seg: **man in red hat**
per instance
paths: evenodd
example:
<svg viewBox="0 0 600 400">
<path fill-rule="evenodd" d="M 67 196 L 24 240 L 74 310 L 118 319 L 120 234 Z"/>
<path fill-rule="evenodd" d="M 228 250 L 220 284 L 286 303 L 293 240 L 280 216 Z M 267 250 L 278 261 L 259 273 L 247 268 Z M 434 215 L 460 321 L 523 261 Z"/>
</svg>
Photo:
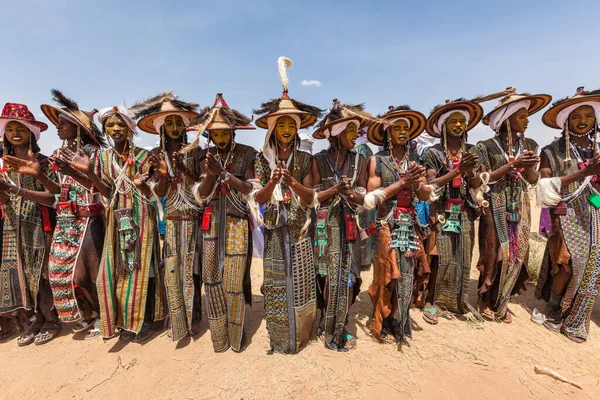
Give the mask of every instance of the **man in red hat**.
<svg viewBox="0 0 600 400">
<path fill-rule="evenodd" d="M 35 312 L 35 320 L 28 330 L 22 334 L 18 341 L 19 346 L 47 343 L 59 334 L 60 326 L 56 311 L 53 307 L 52 293 L 48 279 L 47 264 L 49 247 L 54 226 L 54 212 L 51 207 L 54 203 L 54 193 L 48 190 L 57 179 L 46 156 L 41 155 L 37 142 L 41 131 L 47 130 L 47 125 L 36 120 L 25 104 L 6 103 L 0 117 L 0 134 L 4 139 L 3 161 L 0 173 L 0 199 L 5 211 L 0 281 L 0 316 L 18 316 L 22 321 L 28 312 Z M 31 171 L 33 176 L 22 174 L 14 170 L 6 161 L 10 156 L 18 159 L 36 161 L 37 170 Z"/>
</svg>

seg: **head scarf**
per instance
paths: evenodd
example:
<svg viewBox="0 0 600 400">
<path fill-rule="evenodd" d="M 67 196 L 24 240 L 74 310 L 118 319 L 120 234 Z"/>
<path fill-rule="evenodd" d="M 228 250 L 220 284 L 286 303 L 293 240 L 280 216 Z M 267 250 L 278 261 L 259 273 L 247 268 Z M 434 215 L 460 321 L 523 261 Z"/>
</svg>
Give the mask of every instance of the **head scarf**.
<svg viewBox="0 0 600 400">
<path fill-rule="evenodd" d="M 341 122 L 332 126 L 327 130 L 324 133 L 326 138 L 330 137 L 334 137 L 344 132 L 347 127 L 350 123 L 354 123 L 356 125 L 357 129 L 360 127 L 360 123 L 361 123 L 360 119 L 356 118 L 357 119 L 352 119 Z"/>
<path fill-rule="evenodd" d="M 191 120 L 189 115 L 181 113 L 174 112 L 174 113 L 165 114 L 155 117 L 157 118 L 153 121 L 153 125 L 157 133 L 160 133 L 160 130 L 163 125 L 165 120 L 168 116 L 175 115 L 179 115 L 183 120 L 185 127 L 189 126 Z"/>
<path fill-rule="evenodd" d="M 409 130 L 411 126 L 411 123 L 409 119 L 405 117 L 396 117 L 398 118 L 393 118 L 388 120 L 386 124 L 386 129 L 393 125 L 396 122 L 400 120 L 402 120 L 406 122 L 408 126 Z"/>
<path fill-rule="evenodd" d="M 493 131 L 498 132 L 504 121 L 508 119 L 519 110 L 524 108 L 529 109 L 530 104 L 530 100 L 521 100 L 499 108 L 498 110 L 494 111 L 489 120 L 489 126 Z"/>
<path fill-rule="evenodd" d="M 449 118 L 452 114 L 457 112 L 463 115 L 466 119 L 466 124 L 468 127 L 470 116 L 468 112 L 462 109 L 454 109 L 444 113 L 439 116 L 436 122 L 433 127 L 434 132 L 439 135 L 442 135 L 444 125 Z"/>
<path fill-rule="evenodd" d="M 36 140 L 37 141 L 39 141 L 40 137 L 41 129 L 40 127 L 34 124 L 27 121 L 14 119 L 0 119 L 0 137 L 4 137 L 5 128 L 7 124 L 14 121 L 19 123 L 25 126 L 33 133 Z"/>
<path fill-rule="evenodd" d="M 123 106 L 115 106 L 101 109 L 97 114 L 99 123 L 103 125 L 106 120 L 112 116 L 119 115 L 124 121 L 133 134 L 136 130 L 136 123 L 133 118 L 133 116 L 128 109 Z"/>
<path fill-rule="evenodd" d="M 270 138 L 274 131 L 277 121 L 280 117 L 287 116 L 291 117 L 296 123 L 296 125 L 299 129 L 301 122 L 301 117 L 297 114 L 283 114 L 279 115 L 272 116 L 267 119 L 267 132 L 265 137 L 265 141 L 263 147 L 263 154 L 264 158 L 268 161 L 271 169 L 275 169 L 277 164 L 276 143 L 274 148 L 270 142 Z"/>
<path fill-rule="evenodd" d="M 583 102 L 579 103 L 566 107 L 557 114 L 556 122 L 560 127 L 564 128 L 568 120 L 570 114 L 576 109 L 582 106 L 590 106 L 593 108 L 596 118 L 596 124 L 598 124 L 600 120 L 600 102 L 589 101 L 587 102 Z"/>
</svg>

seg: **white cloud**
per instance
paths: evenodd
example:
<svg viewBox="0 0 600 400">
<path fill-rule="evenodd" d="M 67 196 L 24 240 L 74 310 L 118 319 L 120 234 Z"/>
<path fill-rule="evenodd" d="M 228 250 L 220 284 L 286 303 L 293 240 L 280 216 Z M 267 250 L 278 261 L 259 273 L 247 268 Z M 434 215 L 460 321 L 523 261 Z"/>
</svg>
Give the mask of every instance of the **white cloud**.
<svg viewBox="0 0 600 400">
<path fill-rule="evenodd" d="M 321 82 L 317 80 L 302 80 L 300 84 L 302 86 L 321 87 Z"/>
</svg>

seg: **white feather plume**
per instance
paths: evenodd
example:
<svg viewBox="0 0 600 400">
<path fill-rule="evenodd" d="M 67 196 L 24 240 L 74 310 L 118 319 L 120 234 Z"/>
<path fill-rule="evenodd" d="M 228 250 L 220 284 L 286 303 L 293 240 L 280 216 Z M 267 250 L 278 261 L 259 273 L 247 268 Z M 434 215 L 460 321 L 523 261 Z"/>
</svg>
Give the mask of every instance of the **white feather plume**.
<svg viewBox="0 0 600 400">
<path fill-rule="evenodd" d="M 290 68 L 294 65 L 293 64 L 292 60 L 284 56 L 280 56 L 278 59 L 278 69 L 283 88 L 284 91 L 288 91 L 289 82 L 286 69 Z"/>
</svg>

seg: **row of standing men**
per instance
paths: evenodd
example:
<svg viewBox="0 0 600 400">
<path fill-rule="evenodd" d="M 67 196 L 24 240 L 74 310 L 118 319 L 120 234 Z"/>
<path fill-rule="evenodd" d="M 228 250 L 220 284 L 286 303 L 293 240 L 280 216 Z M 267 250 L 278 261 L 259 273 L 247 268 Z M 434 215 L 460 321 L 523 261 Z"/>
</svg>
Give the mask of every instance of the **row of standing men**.
<svg viewBox="0 0 600 400">
<path fill-rule="evenodd" d="M 284 95 L 261 105 L 255 125 L 268 131 L 261 152 L 235 141 L 235 130 L 254 129 L 249 118 L 228 106 L 220 93 L 213 106 L 202 109 L 167 92 L 128 107 L 114 106 L 93 113 L 80 110 L 76 102 L 53 89 L 54 105 L 42 105 L 42 111 L 55 126 L 64 145 L 49 157 L 41 155 L 37 142 L 46 125 L 36 120 L 25 104 L 6 103 L 0 119 L 0 131 L 4 139 L 0 191 L 3 213 L 2 263 L 0 270 L 0 339 L 5 340 L 19 329 L 18 345 L 43 344 L 55 338 L 63 322 L 73 322 L 76 333 L 142 343 L 152 335 L 152 322 L 169 319 L 169 335 L 175 342 L 192 333 L 201 316 L 200 287 L 204 284 L 210 334 L 215 351 L 243 350 L 245 307 L 251 301 L 250 272 L 253 229 L 264 228 L 264 301 L 271 351 L 295 353 L 308 341 L 320 308 L 319 335 L 327 348 L 343 351 L 353 348 L 357 341 L 346 329 L 348 311 L 361 289 L 361 258 L 369 259 L 373 239 L 373 280 L 367 289 L 374 305 L 370 331 L 375 340 L 404 342 L 412 337 L 410 307 L 418 306 L 426 322 L 436 324 L 441 314 L 470 314 L 481 320 L 512 322 L 508 304 L 512 295 L 525 288 L 530 230 L 529 186 L 535 186 L 539 203 L 551 209 L 552 229 L 535 295 L 547 302 L 546 310 L 532 314 L 532 320 L 577 342 L 587 340 L 591 311 L 598 291 L 597 222 L 600 199 L 596 188 L 600 164 L 595 148 L 600 94 L 579 89 L 576 95 L 556 102 L 542 117 L 545 125 L 563 130 L 561 136 L 540 152 L 536 142 L 524 136 L 529 117 L 551 102 L 550 95 L 517 94 L 514 88 L 481 98 L 452 100 L 435 108 L 428 118 L 404 105 L 379 116 L 368 114 L 362 106 L 335 102 L 328 113 L 289 97 L 284 58 L 280 60 Z M 479 217 L 480 275 L 477 308 L 467 302 L 475 219 Z M 329 140 L 329 148 L 313 156 L 299 149 L 298 130 L 313 125 L 321 118 L 312 137 Z M 160 146 L 150 152 L 133 145 L 136 129 L 160 136 Z M 467 133 L 482 120 L 495 134 L 474 146 L 467 143 Z M 424 130 L 440 141 L 421 155 L 410 146 Z M 355 144 L 362 134 L 382 150 L 365 158 L 368 147 Z M 500 103 L 484 118 L 480 103 L 501 97 Z M 158 239 L 157 220 L 166 223 L 162 247 Z M 199 148 L 198 143 L 205 131 L 213 147 Z M 187 131 L 199 133 L 189 144 Z M 94 124 L 94 113 L 103 129 Z"/>
</svg>

